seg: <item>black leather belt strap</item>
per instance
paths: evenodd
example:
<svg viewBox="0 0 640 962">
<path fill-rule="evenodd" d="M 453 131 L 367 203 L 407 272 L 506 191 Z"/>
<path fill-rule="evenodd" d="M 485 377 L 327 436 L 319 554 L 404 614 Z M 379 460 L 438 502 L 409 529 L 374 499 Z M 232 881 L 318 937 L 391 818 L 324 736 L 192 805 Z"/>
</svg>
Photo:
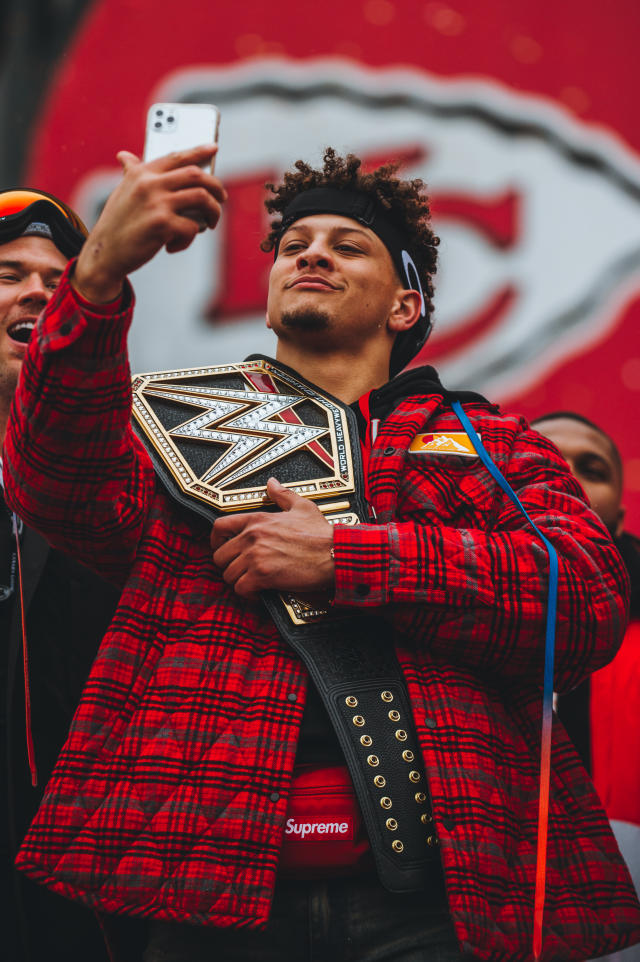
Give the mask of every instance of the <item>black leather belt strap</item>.
<svg viewBox="0 0 640 962">
<path fill-rule="evenodd" d="M 275 596 L 266 596 L 264 600 L 281 633 L 303 661 L 322 698 L 345 756 L 367 829 L 380 881 L 391 892 L 407 892 L 426 888 L 443 892 L 440 862 L 427 782 L 405 682 L 387 632 L 381 635 L 379 619 L 357 617 L 295 627 L 285 618 Z"/>
</svg>

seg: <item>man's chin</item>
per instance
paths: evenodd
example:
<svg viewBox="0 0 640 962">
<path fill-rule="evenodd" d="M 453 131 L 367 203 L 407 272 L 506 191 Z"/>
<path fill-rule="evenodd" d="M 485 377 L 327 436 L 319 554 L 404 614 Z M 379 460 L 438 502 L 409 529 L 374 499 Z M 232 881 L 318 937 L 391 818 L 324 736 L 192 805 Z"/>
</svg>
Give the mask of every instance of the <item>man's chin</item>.
<svg viewBox="0 0 640 962">
<path fill-rule="evenodd" d="M 307 333 L 322 332 L 327 331 L 330 326 L 330 317 L 327 312 L 314 308 L 300 308 L 300 309 L 284 312 L 281 317 L 281 324 L 284 329 L 288 331 L 295 331 Z"/>
</svg>

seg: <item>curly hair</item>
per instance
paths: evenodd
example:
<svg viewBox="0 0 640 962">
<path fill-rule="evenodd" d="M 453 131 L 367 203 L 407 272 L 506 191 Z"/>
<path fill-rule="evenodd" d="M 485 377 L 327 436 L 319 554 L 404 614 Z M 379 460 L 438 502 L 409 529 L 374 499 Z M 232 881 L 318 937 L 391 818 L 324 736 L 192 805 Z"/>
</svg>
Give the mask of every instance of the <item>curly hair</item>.
<svg viewBox="0 0 640 962">
<path fill-rule="evenodd" d="M 337 155 L 335 150 L 329 147 L 325 150 L 322 170 L 314 169 L 302 160 L 295 161 L 295 171 L 286 172 L 281 185 L 265 184 L 274 196 L 264 200 L 268 214 L 282 214 L 290 202 L 302 192 L 319 187 L 356 190 L 375 196 L 388 218 L 406 238 L 407 246 L 414 260 L 421 280 L 428 314 L 433 311 L 433 277 L 437 268 L 437 249 L 439 239 L 432 230 L 430 209 L 424 182 L 420 179 L 402 180 L 395 176 L 399 166 L 396 162 L 384 165 L 369 173 L 361 173 L 362 160 L 352 153 L 343 158 Z M 260 248 L 268 253 L 276 247 L 282 222 L 281 217 L 272 221 L 270 231 Z"/>
</svg>

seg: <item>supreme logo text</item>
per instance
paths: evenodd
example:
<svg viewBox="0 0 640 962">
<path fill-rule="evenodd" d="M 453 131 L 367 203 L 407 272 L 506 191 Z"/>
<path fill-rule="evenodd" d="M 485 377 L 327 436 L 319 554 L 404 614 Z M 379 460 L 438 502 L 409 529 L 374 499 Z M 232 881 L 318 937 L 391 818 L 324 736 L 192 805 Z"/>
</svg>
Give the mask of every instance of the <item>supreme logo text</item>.
<svg viewBox="0 0 640 962">
<path fill-rule="evenodd" d="M 308 816 L 306 817 L 292 817 L 287 820 L 285 831 L 285 836 L 302 840 L 320 840 L 329 839 L 333 840 L 340 839 L 349 840 L 353 839 L 353 819 L 348 816 L 343 816 L 333 819 L 321 816 Z"/>
</svg>

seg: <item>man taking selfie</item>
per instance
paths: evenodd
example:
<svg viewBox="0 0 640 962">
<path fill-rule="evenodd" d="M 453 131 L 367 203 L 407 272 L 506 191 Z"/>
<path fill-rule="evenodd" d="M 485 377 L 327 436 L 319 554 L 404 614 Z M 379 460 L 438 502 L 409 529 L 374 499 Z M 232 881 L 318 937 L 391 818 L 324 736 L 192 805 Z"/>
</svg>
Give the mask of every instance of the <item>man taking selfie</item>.
<svg viewBox="0 0 640 962">
<path fill-rule="evenodd" d="M 144 960 L 267 959 L 531 959 L 538 853 L 541 703 L 551 556 L 558 556 L 555 689 L 562 692 L 613 657 L 625 629 L 628 585 L 619 555 L 553 446 L 477 394 L 447 392 L 430 366 L 402 372 L 429 334 L 437 246 L 422 182 L 399 180 L 391 167 L 363 175 L 358 159 L 327 150 L 320 170 L 298 161 L 266 203 L 274 221 L 264 247 L 273 251 L 266 320 L 278 338 L 277 357 L 217 367 L 213 342 L 211 366 L 134 380 L 135 433 L 126 345 L 134 298 L 126 276 L 164 247 L 172 253 L 188 247 L 199 229 L 186 210 L 215 228 L 226 194 L 220 181 L 199 168 L 216 150 L 205 147 L 145 163 L 122 152 L 123 178 L 41 318 L 27 355 L 5 447 L 6 497 L 25 520 L 123 586 L 122 602 L 100 652 L 42 807 L 22 848 L 19 864 L 30 876 L 105 913 L 127 913 L 152 919 Z M 542 937 L 543 959 L 587 959 L 640 939 L 640 906 L 599 802 L 561 726 L 553 724 L 550 811 Z M 520 502 L 506 496 L 480 452 L 508 479 Z"/>
</svg>

